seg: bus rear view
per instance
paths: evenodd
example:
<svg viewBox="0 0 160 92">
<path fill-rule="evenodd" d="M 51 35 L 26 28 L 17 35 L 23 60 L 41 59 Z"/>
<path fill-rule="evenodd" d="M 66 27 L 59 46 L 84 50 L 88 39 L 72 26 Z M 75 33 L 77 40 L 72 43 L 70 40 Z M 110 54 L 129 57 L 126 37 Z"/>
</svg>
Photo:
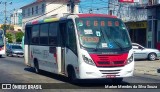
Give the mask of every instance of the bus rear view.
<svg viewBox="0 0 160 92">
<path fill-rule="evenodd" d="M 80 66 L 80 77 L 86 79 L 86 78 L 90 79 L 99 78 L 112 78 L 113 81 L 118 82 L 122 81 L 123 77 L 128 77 L 133 75 L 134 65 L 133 53 L 132 48 L 131 41 L 128 34 L 127 30 L 123 22 L 115 17 L 95 14 L 89 15 L 80 14 L 78 19 L 77 17 L 76 19 L 76 23 L 77 31 L 81 49 L 79 51 L 81 58 L 79 58 Z"/>
</svg>

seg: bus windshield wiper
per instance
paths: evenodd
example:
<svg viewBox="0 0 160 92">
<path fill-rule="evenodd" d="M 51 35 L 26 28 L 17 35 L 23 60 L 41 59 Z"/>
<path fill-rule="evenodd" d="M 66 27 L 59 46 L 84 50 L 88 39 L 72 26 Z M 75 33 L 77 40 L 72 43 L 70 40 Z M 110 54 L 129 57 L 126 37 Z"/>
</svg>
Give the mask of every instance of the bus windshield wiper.
<svg viewBox="0 0 160 92">
<path fill-rule="evenodd" d="M 99 41 L 96 46 L 95 49 L 96 52 L 97 50 L 99 45 L 102 39 L 102 35 L 104 39 L 105 41 L 105 39 L 102 29 L 100 28 L 101 35 Z"/>
<path fill-rule="evenodd" d="M 107 35 L 108 39 L 111 39 L 115 44 L 116 42 L 116 44 L 121 50 L 122 52 L 123 48 L 122 45 L 113 38 L 108 34 L 106 32 L 106 37 Z"/>
</svg>

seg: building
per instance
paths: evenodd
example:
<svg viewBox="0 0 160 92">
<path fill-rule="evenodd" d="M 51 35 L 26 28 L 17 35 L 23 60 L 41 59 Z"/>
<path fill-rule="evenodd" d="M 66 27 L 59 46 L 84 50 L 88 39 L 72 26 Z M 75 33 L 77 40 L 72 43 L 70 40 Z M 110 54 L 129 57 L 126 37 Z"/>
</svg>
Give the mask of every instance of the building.
<svg viewBox="0 0 160 92">
<path fill-rule="evenodd" d="M 148 36 L 147 34 L 148 38 L 147 40 L 148 46 L 149 47 L 156 48 L 160 50 L 160 0 L 149 0 L 148 4 L 140 8 L 146 8 L 148 12 Z"/>
<path fill-rule="evenodd" d="M 143 8 L 139 8 L 139 7 L 147 4 L 148 3 L 147 0 L 129 0 L 131 2 L 124 2 L 128 0 L 111 0 L 110 0 L 109 9 L 109 13 L 118 17 L 119 18 L 120 18 L 124 21 L 128 28 L 132 42 L 138 43 L 144 46 L 147 46 L 147 27 L 148 29 L 147 20 L 147 9 Z M 139 40 L 140 39 L 142 40 Z"/>
<path fill-rule="evenodd" d="M 17 25 L 21 26 L 22 24 L 22 10 L 20 9 L 18 10 L 14 10 L 13 14 L 11 14 L 11 25 Z"/>
<path fill-rule="evenodd" d="M 58 14 L 66 13 L 70 13 L 71 11 L 70 6 L 68 2 L 70 1 L 68 0 L 38 0 L 28 5 L 22 7 L 22 9 L 21 7 L 23 16 L 22 21 L 22 26 L 24 31 L 24 25 L 28 22 L 35 20 L 43 19 L 50 16 Z M 75 0 L 75 4 L 74 13 L 79 13 L 79 9 L 78 6 L 79 0 Z"/>
</svg>

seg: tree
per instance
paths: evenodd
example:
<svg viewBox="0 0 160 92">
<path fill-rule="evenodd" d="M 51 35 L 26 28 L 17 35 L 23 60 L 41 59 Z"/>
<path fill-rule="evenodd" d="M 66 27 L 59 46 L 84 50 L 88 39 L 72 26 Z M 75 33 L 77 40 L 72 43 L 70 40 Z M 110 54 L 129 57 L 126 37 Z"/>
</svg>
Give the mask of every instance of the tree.
<svg viewBox="0 0 160 92">
<path fill-rule="evenodd" d="M 10 25 L 6 25 L 6 30 L 14 30 L 14 26 Z M 5 30 L 3 29 L 5 29 L 5 25 L 3 24 L 1 27 L 1 29 Z"/>
<path fill-rule="evenodd" d="M 8 42 L 11 43 L 13 42 L 14 36 L 12 33 L 8 32 L 6 34 L 6 38 L 8 38 Z"/>
<path fill-rule="evenodd" d="M 21 32 L 18 32 L 15 34 L 16 38 L 16 42 L 21 42 L 22 40 L 23 35 L 24 37 L 24 33 L 20 31 Z"/>
</svg>

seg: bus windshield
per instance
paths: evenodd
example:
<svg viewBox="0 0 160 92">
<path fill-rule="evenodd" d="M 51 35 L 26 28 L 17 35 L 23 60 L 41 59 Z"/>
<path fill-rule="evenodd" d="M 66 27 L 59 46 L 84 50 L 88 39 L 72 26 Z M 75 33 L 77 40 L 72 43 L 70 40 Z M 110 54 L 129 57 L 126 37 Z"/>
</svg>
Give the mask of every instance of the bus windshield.
<svg viewBox="0 0 160 92">
<path fill-rule="evenodd" d="M 131 47 L 131 42 L 129 36 L 129 35 L 126 28 L 124 24 L 120 19 L 112 18 L 102 18 L 95 17 L 91 18 L 76 18 L 76 24 L 78 32 L 79 39 L 81 44 L 83 47 L 101 49 L 105 48 L 106 49 L 121 49 Z"/>
</svg>

